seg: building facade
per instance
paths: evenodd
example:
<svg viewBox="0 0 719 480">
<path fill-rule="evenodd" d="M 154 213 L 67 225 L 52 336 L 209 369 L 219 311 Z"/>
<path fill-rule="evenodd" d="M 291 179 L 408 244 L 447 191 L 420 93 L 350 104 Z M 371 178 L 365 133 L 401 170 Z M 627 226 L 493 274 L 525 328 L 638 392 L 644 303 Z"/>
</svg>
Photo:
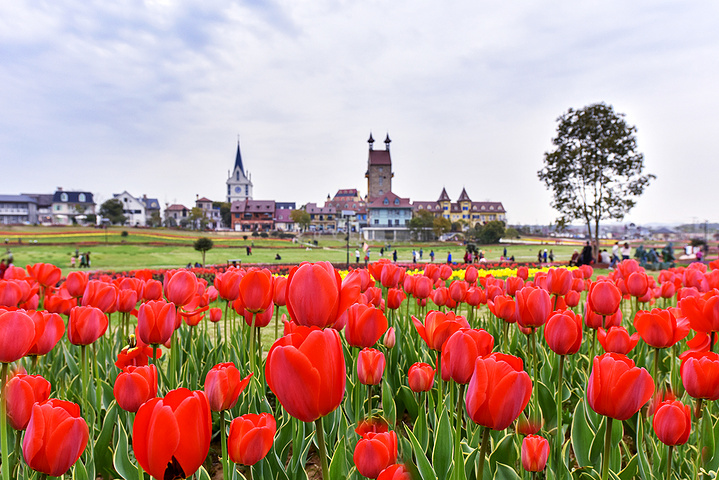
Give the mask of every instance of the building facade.
<svg viewBox="0 0 719 480">
<path fill-rule="evenodd" d="M 363 229 L 363 235 L 366 240 L 393 241 L 402 241 L 409 240 L 409 222 L 412 217 L 412 205 L 409 198 L 402 198 L 391 192 L 387 193 L 377 198 L 367 206 L 368 214 L 368 226 Z"/>
<path fill-rule="evenodd" d="M 457 201 L 453 202 L 447 193 L 444 187 L 439 197 L 436 201 L 415 201 L 412 205 L 413 211 L 416 212 L 423 209 L 433 214 L 435 217 L 448 219 L 452 223 L 462 221 L 468 228 L 472 228 L 478 225 L 482 225 L 490 221 L 496 220 L 506 222 L 506 212 L 501 202 L 493 202 L 489 201 L 481 202 L 472 201 L 468 195 L 464 187 Z"/>
<path fill-rule="evenodd" d="M 247 200 L 252 200 L 253 196 L 253 186 L 249 172 L 245 171 L 240 150 L 240 145 L 238 140 L 235 163 L 233 169 L 229 174 L 226 182 L 227 190 L 227 202 L 231 204 L 235 202 Z"/>
<path fill-rule="evenodd" d="M 273 200 L 256 200 L 246 199 L 243 201 L 236 201 L 231 204 L 231 215 L 232 229 L 236 231 L 249 232 L 267 232 L 274 229 L 275 203 Z"/>
<path fill-rule="evenodd" d="M 52 211 L 53 223 L 61 225 L 70 225 L 74 223 L 84 223 L 88 215 L 95 215 L 95 204 L 92 193 L 80 191 L 65 191 L 61 188 L 59 188 L 53 195 Z"/>
<path fill-rule="evenodd" d="M 166 207 L 164 213 L 165 222 L 165 226 L 170 227 L 186 226 L 189 220 L 189 216 L 190 212 L 188 208 L 183 205 L 179 204 L 173 204 Z"/>
<path fill-rule="evenodd" d="M 8 225 L 19 224 L 34 224 L 38 223 L 37 210 L 37 200 L 27 195 L 0 195 L 0 224 Z"/>
<path fill-rule="evenodd" d="M 220 209 L 221 208 L 213 206 L 214 202 L 206 197 L 196 199 L 196 207 L 200 209 L 205 220 L 205 227 L 214 230 L 222 227 L 222 221 Z M 202 225 L 198 225 L 195 227 L 199 227 Z"/>
<path fill-rule="evenodd" d="M 307 203 L 304 208 L 310 216 L 310 221 L 309 230 L 319 232 L 334 232 L 337 228 L 337 218 L 338 214 L 334 206 L 328 206 L 320 207 L 315 203 Z"/>
<path fill-rule="evenodd" d="M 133 196 L 126 191 L 119 194 L 113 194 L 113 197 L 121 202 L 123 206 L 123 214 L 126 218 L 125 225 L 134 226 L 141 226 L 143 227 L 147 225 L 146 205 L 139 199 Z"/>
<path fill-rule="evenodd" d="M 349 220 L 350 231 L 356 232 L 361 228 L 367 226 L 367 203 L 360 195 L 358 189 L 339 189 L 332 198 L 328 197 L 325 203 L 326 207 L 334 207 L 336 212 L 342 219 L 337 227 L 344 230 L 346 221 Z"/>
</svg>

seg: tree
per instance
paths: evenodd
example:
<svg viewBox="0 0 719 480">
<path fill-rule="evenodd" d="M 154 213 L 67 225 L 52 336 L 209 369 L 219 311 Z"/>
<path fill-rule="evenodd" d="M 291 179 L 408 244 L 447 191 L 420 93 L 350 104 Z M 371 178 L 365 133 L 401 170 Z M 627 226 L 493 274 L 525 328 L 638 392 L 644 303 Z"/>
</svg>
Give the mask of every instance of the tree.
<svg viewBox="0 0 719 480">
<path fill-rule="evenodd" d="M 433 228 L 434 224 L 434 214 L 425 209 L 419 209 L 409 221 L 408 226 L 411 234 L 420 241 L 424 241 L 428 240 L 427 236 L 427 232 Z"/>
<path fill-rule="evenodd" d="M 637 151 L 636 128 L 625 121 L 624 114 L 616 113 L 611 105 L 596 103 L 578 110 L 570 109 L 558 119 L 557 135 L 552 141 L 555 149 L 544 154 L 544 168 L 538 172 L 538 177 L 553 193 L 552 207 L 561 213 L 556 223 L 561 227 L 575 220 L 583 220 L 587 227 L 588 237 L 591 238 L 593 229 L 595 254 L 598 250 L 599 224 L 601 220 L 622 220 L 655 176 L 650 174 L 643 175 L 644 155 Z"/>
<path fill-rule="evenodd" d="M 300 226 L 301 231 L 305 231 L 309 227 L 311 220 L 310 214 L 305 211 L 307 210 L 301 209 L 297 209 L 290 212 L 290 216 L 293 222 Z"/>
<path fill-rule="evenodd" d="M 475 225 L 475 235 L 480 244 L 491 244 L 498 243 L 501 238 L 505 235 L 505 227 L 502 221 L 495 220 L 487 222 L 485 225 Z"/>
<path fill-rule="evenodd" d="M 438 237 L 445 233 L 449 232 L 451 229 L 451 223 L 449 219 L 441 217 L 433 218 L 433 230 L 436 236 Z"/>
<path fill-rule="evenodd" d="M 120 200 L 114 198 L 106 201 L 101 205 L 100 210 L 100 215 L 105 218 L 106 218 L 113 224 L 122 224 L 127 220 L 123 213 L 124 206 Z"/>
<path fill-rule="evenodd" d="M 197 229 L 204 230 L 208 224 L 208 220 L 205 215 L 204 211 L 199 207 L 193 207 L 190 211 L 189 219 L 192 229 Z"/>
<path fill-rule="evenodd" d="M 200 237 L 194 242 L 193 247 L 194 249 L 202 253 L 202 265 L 205 266 L 205 256 L 206 252 L 212 249 L 214 245 L 212 239 L 205 237 Z"/>
<path fill-rule="evenodd" d="M 159 211 L 153 211 L 150 216 L 150 218 L 148 222 L 150 227 L 160 227 L 162 224 L 162 219 Z"/>
<path fill-rule="evenodd" d="M 220 208 L 220 214 L 223 226 L 227 228 L 231 228 L 231 204 L 228 202 L 213 202 L 213 208 Z"/>
</svg>

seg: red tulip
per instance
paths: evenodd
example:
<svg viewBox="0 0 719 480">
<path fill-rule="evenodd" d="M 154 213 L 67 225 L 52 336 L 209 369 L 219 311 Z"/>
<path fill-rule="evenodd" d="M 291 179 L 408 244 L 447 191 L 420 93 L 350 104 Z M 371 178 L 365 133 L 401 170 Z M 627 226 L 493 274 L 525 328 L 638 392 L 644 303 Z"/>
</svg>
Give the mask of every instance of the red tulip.
<svg viewBox="0 0 719 480">
<path fill-rule="evenodd" d="M 222 309 L 218 308 L 214 307 L 216 308 L 212 308 L 208 311 L 210 312 L 209 318 L 211 322 L 216 323 L 222 320 L 223 313 Z"/>
<path fill-rule="evenodd" d="M 669 400 L 661 403 L 654 412 L 653 426 L 654 432 L 662 443 L 669 446 L 682 445 L 687 442 L 691 431 L 691 415 L 689 406 L 683 404 L 679 401 L 675 400 Z"/>
<path fill-rule="evenodd" d="M 345 391 L 346 372 L 343 351 L 339 335 L 335 330 L 299 329 L 294 332 L 279 339 L 273 344 L 268 353 L 265 368 L 267 383 L 287 412 L 292 416 L 304 422 L 311 422 L 334 411 L 341 404 Z"/>
<path fill-rule="evenodd" d="M 0 310 L 0 363 L 11 363 L 25 356 L 36 340 L 37 336 L 35 324 L 30 316 L 23 311 L 4 311 Z"/>
<path fill-rule="evenodd" d="M 494 346 L 494 339 L 491 334 L 481 329 L 462 329 L 457 331 L 449 337 L 442 347 L 441 364 L 441 374 L 443 380 L 448 381 L 451 379 L 460 384 L 468 384 L 474 371 L 475 361 L 477 357 L 483 357 L 490 354 Z"/>
<path fill-rule="evenodd" d="M 110 313 L 115 311 L 117 295 L 117 289 L 114 285 L 96 280 L 92 280 L 88 282 L 81 301 L 82 306 L 90 306 L 95 307 L 106 313 Z"/>
<path fill-rule="evenodd" d="M 439 278 L 440 278 L 445 281 L 451 277 L 452 273 L 452 268 L 448 265 L 444 264 L 444 265 L 439 266 Z"/>
<path fill-rule="evenodd" d="M 441 287 L 436 288 L 431 296 L 434 303 L 438 306 L 443 306 L 447 305 L 449 298 L 449 289 L 443 286 L 439 286 Z"/>
<path fill-rule="evenodd" d="M 331 326 L 348 307 L 355 302 L 359 294 L 360 286 L 358 282 L 353 282 L 343 285 L 339 274 L 329 262 L 320 262 L 314 264 L 304 263 L 292 270 L 288 278 L 287 295 L 287 308 L 291 318 L 300 325 L 324 327 Z"/>
<path fill-rule="evenodd" d="M 611 352 L 626 355 L 636 346 L 640 338 L 639 333 L 636 332 L 630 336 L 628 332 L 624 327 L 618 326 L 612 326 L 606 331 L 600 327 L 597 333 L 597 338 L 600 344 L 607 353 Z"/>
<path fill-rule="evenodd" d="M 409 470 L 405 466 L 401 464 L 396 464 L 388 467 L 381 471 L 376 480 L 413 480 Z"/>
<path fill-rule="evenodd" d="M 571 272 L 565 268 L 550 268 L 547 273 L 547 289 L 551 295 L 565 296 L 570 290 L 572 285 L 573 276 Z"/>
<path fill-rule="evenodd" d="M 108 327 L 108 320 L 106 315 L 98 308 L 90 306 L 77 306 L 72 309 L 70 315 L 68 323 L 68 338 L 71 343 L 75 345 L 89 345 L 93 343 L 103 335 Z"/>
<path fill-rule="evenodd" d="M 169 392 L 164 398 L 155 398 L 142 405 L 137 412 L 133 426 L 133 449 L 137 460 L 144 470 L 156 479 L 175 478 L 186 478 L 194 474 L 206 459 L 209 450 L 212 433 L 211 414 L 207 398 L 202 391 L 191 391 L 183 387 Z"/>
<path fill-rule="evenodd" d="M 146 344 L 151 345 L 158 345 L 166 343 L 171 337 L 176 327 L 176 312 L 174 303 L 168 303 L 162 300 L 156 301 L 148 301 L 140 306 L 138 314 L 138 326 L 137 330 L 139 339 Z"/>
<path fill-rule="evenodd" d="M 397 436 L 395 432 L 390 431 L 378 433 L 369 432 L 363 435 L 357 444 L 354 451 L 353 458 L 357 470 L 361 475 L 375 480 L 384 469 L 395 463 L 398 451 L 397 440 Z"/>
<path fill-rule="evenodd" d="M 479 306 L 481 304 L 486 304 L 487 300 L 486 295 L 483 289 L 479 287 L 470 287 L 465 298 L 465 302 L 469 305 L 475 307 Z"/>
<path fill-rule="evenodd" d="M 570 290 L 564 297 L 565 302 L 568 307 L 576 307 L 579 303 L 581 299 L 581 295 L 578 291 Z"/>
<path fill-rule="evenodd" d="M 618 311 L 622 296 L 621 291 L 611 281 L 597 281 L 591 285 L 587 297 L 588 304 L 587 309 L 595 314 L 608 316 L 613 315 Z"/>
<path fill-rule="evenodd" d="M 241 314 L 242 314 L 246 324 L 251 327 L 254 319 L 254 326 L 259 328 L 267 326 L 271 321 L 273 317 L 274 311 L 274 304 L 271 302 L 267 309 L 262 312 L 254 314 L 248 310 L 245 309 Z"/>
<path fill-rule="evenodd" d="M 89 273 L 82 271 L 73 271 L 68 274 L 66 280 L 64 284 L 67 290 L 72 297 L 82 297 L 84 293 L 89 280 Z"/>
<path fill-rule="evenodd" d="M 387 348 L 390 349 L 394 347 L 396 342 L 396 335 L 394 327 L 390 327 L 385 333 L 382 340 L 382 344 Z"/>
<path fill-rule="evenodd" d="M 506 292 L 508 296 L 514 297 L 517 291 L 521 290 L 524 286 L 524 279 L 517 277 L 508 277 L 506 281 Z"/>
<path fill-rule="evenodd" d="M 273 279 L 273 289 L 274 287 L 273 300 L 274 304 L 278 306 L 285 306 L 286 304 L 287 281 L 287 277 L 275 276 Z"/>
<path fill-rule="evenodd" d="M 50 352 L 63 336 L 65 332 L 65 325 L 61 317 L 56 313 L 49 313 L 44 310 L 39 312 L 27 312 L 35 323 L 36 337 L 35 341 L 28 351 L 26 355 L 44 355 Z"/>
<path fill-rule="evenodd" d="M 466 268 L 464 275 L 464 280 L 471 285 L 475 284 L 478 278 L 478 272 L 476 268 L 472 265 L 470 265 L 470 266 Z"/>
<path fill-rule="evenodd" d="M 520 358 L 500 353 L 494 353 L 486 357 L 480 357 L 476 359 L 474 373 L 470 381 L 466 395 L 466 407 L 468 415 L 476 423 L 494 430 L 502 430 L 508 427 L 519 415 L 529 402 L 532 391 L 532 383 L 528 375 L 523 369 L 523 363 Z"/>
<path fill-rule="evenodd" d="M 688 296 L 680 300 L 678 304 L 683 314 L 689 321 L 691 328 L 698 332 L 703 332 L 707 333 L 719 331 L 719 296 L 716 291 L 712 291 L 701 296 Z"/>
<path fill-rule="evenodd" d="M 32 408 L 32 413 L 22 443 L 23 456 L 28 466 L 34 470 L 48 475 L 58 477 L 65 474 L 79 458 L 85 449 L 89 439 L 89 430 L 85 421 L 80 415 L 80 407 L 76 404 L 55 399 L 51 399 L 41 403 L 36 403 Z"/>
<path fill-rule="evenodd" d="M 156 280 L 150 279 L 146 281 L 145 286 L 143 292 L 143 300 L 146 301 L 161 300 L 163 291 L 162 287 L 162 283 Z"/>
<path fill-rule="evenodd" d="M 498 318 L 502 319 L 508 323 L 515 323 L 517 319 L 516 303 L 514 299 L 508 295 L 497 295 L 493 301 L 488 301 L 488 305 L 491 312 Z"/>
<path fill-rule="evenodd" d="M 538 472 L 544 470 L 549 456 L 550 448 L 548 440 L 540 436 L 534 435 L 529 435 L 523 439 L 521 450 L 521 459 L 523 468 L 529 472 Z"/>
<path fill-rule="evenodd" d="M 22 289 L 18 281 L 12 280 L 0 280 L 0 306 L 15 307 L 21 302 L 23 295 Z"/>
<path fill-rule="evenodd" d="M 400 307 L 402 303 L 406 298 L 405 294 L 402 290 L 395 288 L 391 288 L 393 289 L 389 289 L 387 296 L 387 306 L 389 309 L 396 310 Z"/>
<path fill-rule="evenodd" d="M 548 346 L 553 351 L 558 355 L 569 355 L 577 353 L 581 345 L 582 339 L 582 321 L 581 316 L 569 310 L 555 312 L 549 319 L 544 329 L 544 336 Z"/>
<path fill-rule="evenodd" d="M 469 286 L 466 281 L 455 280 L 450 284 L 449 289 L 449 297 L 453 300 L 458 303 L 464 302 Z"/>
<path fill-rule="evenodd" d="M 595 329 L 602 328 L 608 329 L 614 326 L 619 326 L 621 323 L 623 318 L 621 309 L 618 309 L 615 314 L 606 317 L 597 314 L 591 311 L 591 308 L 588 304 L 585 309 L 585 325 L 589 328 Z"/>
<path fill-rule="evenodd" d="M 519 266 L 521 267 L 517 267 L 517 271 L 516 276 L 520 278 L 525 281 L 528 279 L 528 267 L 524 266 Z"/>
<path fill-rule="evenodd" d="M 641 409 L 654 394 L 654 383 L 650 374 L 643 368 L 636 367 L 633 361 L 625 356 L 614 353 L 606 353 L 595 358 L 587 389 L 587 397 L 589 405 L 595 412 L 617 420 L 627 420 Z"/>
<path fill-rule="evenodd" d="M 237 402 L 240 394 L 246 387 L 249 383 L 252 373 L 242 379 L 239 371 L 232 362 L 218 364 L 211 368 L 205 377 L 204 389 L 210 405 L 211 410 L 217 412 L 233 408 Z"/>
<path fill-rule="evenodd" d="M 30 277 L 34 279 L 41 285 L 45 287 L 55 286 L 60 280 L 62 276 L 62 272 L 61 269 L 54 265 L 47 263 L 35 263 L 37 264 L 25 266 Z"/>
<path fill-rule="evenodd" d="M 234 268 L 230 268 L 224 272 L 215 274 L 214 285 L 217 290 L 220 297 L 227 301 L 235 301 L 239 296 L 239 285 L 243 275 L 241 270 Z"/>
<path fill-rule="evenodd" d="M 552 311 L 551 306 L 551 300 L 547 291 L 539 288 L 525 287 L 517 292 L 517 309 L 518 313 L 517 318 L 518 323 L 523 327 L 528 328 L 534 328 L 541 327 L 547 320 Z"/>
<path fill-rule="evenodd" d="M 638 311 L 634 320 L 634 325 L 637 331 L 644 341 L 649 345 L 656 348 L 664 348 L 672 346 L 679 341 L 685 338 L 688 334 L 690 329 L 688 321 L 684 318 L 677 320 L 669 310 L 654 309 L 650 311 Z"/>
<path fill-rule="evenodd" d="M 365 385 L 378 385 L 381 381 L 385 366 L 385 357 L 383 353 L 375 349 L 369 348 L 364 348 L 359 353 L 357 363 L 357 370 L 359 382 Z"/>
<path fill-rule="evenodd" d="M 167 271 L 165 275 L 164 293 L 169 302 L 179 306 L 183 306 L 189 304 L 197 292 L 197 278 L 195 274 L 186 270 Z"/>
<path fill-rule="evenodd" d="M 228 455 L 231 461 L 238 464 L 249 465 L 253 465 L 263 459 L 271 449 L 276 431 L 276 422 L 273 416 L 267 413 L 258 414 L 246 414 L 236 418 L 230 423 L 230 430 L 228 438 Z"/>
<path fill-rule="evenodd" d="M 130 366 L 123 368 L 121 373 L 117 377 L 114 384 L 113 393 L 119 407 L 128 412 L 137 412 L 141 405 L 157 396 L 157 368 L 153 365 L 147 365 L 143 366 Z"/>
<path fill-rule="evenodd" d="M 239 285 L 240 296 L 245 310 L 255 314 L 263 312 L 268 309 L 272 301 L 274 292 L 271 273 L 266 269 L 256 269 L 252 268 L 241 279 Z"/>
<path fill-rule="evenodd" d="M 470 328 L 465 318 L 461 316 L 457 316 L 452 312 L 445 313 L 437 311 L 431 311 L 427 313 L 424 325 L 416 317 L 412 316 L 412 320 L 419 334 L 430 349 L 440 351 L 445 341 L 455 332 L 462 328 Z"/>
<path fill-rule="evenodd" d="M 117 304 L 115 309 L 120 312 L 127 313 L 131 312 L 135 309 L 138 299 L 138 295 L 136 291 L 132 290 L 119 290 L 117 293 Z"/>
<path fill-rule="evenodd" d="M 695 398 L 699 398 L 713 400 L 719 400 L 719 354 L 712 352 L 685 352 L 682 356 L 682 362 L 680 372 L 683 385 L 689 395 Z"/>
<path fill-rule="evenodd" d="M 427 363 L 415 363 L 409 368 L 408 375 L 408 383 L 411 390 L 416 393 L 419 392 L 425 392 L 431 390 L 434 383 L 435 370 Z"/>
<path fill-rule="evenodd" d="M 347 312 L 347 323 L 345 327 L 345 335 L 347 342 L 350 346 L 361 348 L 365 348 L 374 346 L 388 328 L 388 323 L 386 318 L 382 311 L 376 308 L 360 304 L 355 304 L 350 307 Z"/>
<path fill-rule="evenodd" d="M 143 366 L 149 364 L 149 358 L 151 358 L 153 354 L 153 349 L 146 345 L 144 346 L 138 345 L 134 347 L 125 346 L 118 354 L 118 357 L 114 364 L 117 368 L 122 369 L 129 366 Z M 162 351 L 158 349 L 157 352 L 157 358 L 161 357 Z"/>
<path fill-rule="evenodd" d="M 424 299 L 429 297 L 432 292 L 432 280 L 425 276 L 416 277 L 413 295 L 419 299 Z"/>
<path fill-rule="evenodd" d="M 630 295 L 637 297 L 641 297 L 646 294 L 649 287 L 649 281 L 646 273 L 641 271 L 637 271 L 630 274 L 628 278 L 625 280 L 627 289 Z"/>
<path fill-rule="evenodd" d="M 402 281 L 404 274 L 404 270 L 395 264 L 387 263 L 382 269 L 380 276 L 380 281 L 383 287 L 388 288 L 396 288 Z"/>
<path fill-rule="evenodd" d="M 3 393 L 4 397 L 3 401 L 6 402 L 7 413 L 7 417 L 12 428 L 16 430 L 24 430 L 27 426 L 30 420 L 33 405 L 48 400 L 51 390 L 51 386 L 49 381 L 39 375 L 16 374 L 7 382 Z"/>
</svg>

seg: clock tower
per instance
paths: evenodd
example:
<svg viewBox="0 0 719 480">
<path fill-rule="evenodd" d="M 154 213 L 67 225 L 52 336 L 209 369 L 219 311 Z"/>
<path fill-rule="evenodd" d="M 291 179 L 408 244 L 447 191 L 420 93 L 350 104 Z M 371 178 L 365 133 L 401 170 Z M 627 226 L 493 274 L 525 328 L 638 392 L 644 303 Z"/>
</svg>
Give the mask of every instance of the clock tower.
<svg viewBox="0 0 719 480">
<path fill-rule="evenodd" d="M 227 202 L 231 204 L 236 201 L 241 201 L 254 198 L 252 193 L 253 185 L 249 173 L 244 171 L 240 149 L 239 140 L 238 140 L 236 156 L 234 167 L 231 173 L 228 172 L 228 178 L 226 182 L 227 188 Z"/>
</svg>

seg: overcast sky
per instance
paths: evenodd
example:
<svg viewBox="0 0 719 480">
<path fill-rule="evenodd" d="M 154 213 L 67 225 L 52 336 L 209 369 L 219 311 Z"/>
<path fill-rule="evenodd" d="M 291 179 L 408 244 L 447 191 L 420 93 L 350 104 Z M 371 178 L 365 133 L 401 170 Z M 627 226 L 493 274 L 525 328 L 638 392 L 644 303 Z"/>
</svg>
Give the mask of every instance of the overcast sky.
<svg viewBox="0 0 719 480">
<path fill-rule="evenodd" d="M 503 201 L 510 223 L 549 223 L 557 216 L 550 206 L 551 196 L 536 177 L 563 111 L 602 101 L 610 104 L 638 129 L 638 147 L 645 155 L 645 171 L 658 176 L 626 219 L 638 223 L 716 221 L 717 135 L 719 128 L 719 3 L 714 1 L 603 1 L 517 2 L 397 0 L 387 1 L 327 1 L 323 0 L 247 1 L 207 0 L 187 1 L 13 0 L 0 3 L 0 161 L 4 178 L 0 193 L 53 192 L 56 187 L 92 191 L 100 202 L 124 190 L 190 206 L 198 195 L 224 201 L 228 171 L 233 166 L 238 133 L 245 167 L 252 175 L 255 199 L 321 203 L 340 188 L 356 188 L 366 194 L 367 139 L 371 130 L 381 149 L 387 132 L 391 138 L 395 194 L 415 200 L 436 200 L 444 186 L 454 200 L 464 186 L 472 200 Z"/>
</svg>

